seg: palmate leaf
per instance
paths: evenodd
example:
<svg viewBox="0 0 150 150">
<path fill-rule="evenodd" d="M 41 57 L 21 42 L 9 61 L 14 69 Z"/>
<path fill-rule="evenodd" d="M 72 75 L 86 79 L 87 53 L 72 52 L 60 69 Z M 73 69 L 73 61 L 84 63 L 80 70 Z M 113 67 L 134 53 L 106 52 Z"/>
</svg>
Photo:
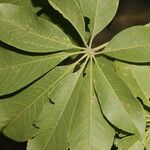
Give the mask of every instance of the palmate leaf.
<svg viewBox="0 0 150 150">
<path fill-rule="evenodd" d="M 118 128 L 131 133 L 134 133 L 137 137 L 143 141 L 144 140 L 145 132 L 145 124 L 144 111 L 142 107 L 138 101 L 132 94 L 128 87 L 116 74 L 112 69 L 112 65 L 109 69 L 109 63 L 103 59 L 97 58 L 97 60 L 96 64 L 94 68 L 94 85 L 95 83 L 97 93 L 100 99 L 102 110 L 107 119 L 112 123 Z M 105 67 L 107 64 L 107 68 Z"/>
<path fill-rule="evenodd" d="M 43 75 L 48 71 L 50 70 L 71 54 L 72 53 L 68 53 L 62 52 L 57 54 L 42 56 L 33 56 L 20 54 L 13 51 L 8 50 L 4 48 L 0 47 L 0 92 L 0 96 L 8 94 L 14 92 L 27 85 L 38 78 Z"/>
<path fill-rule="evenodd" d="M 138 65 L 128 64 L 120 62 L 117 61 L 115 65 L 116 71 L 121 78 L 125 81 L 135 96 L 136 97 L 138 97 L 142 99 L 145 105 L 150 106 L 150 77 L 149 79 L 150 73 L 150 66 L 148 64 L 143 66 L 144 65 Z"/>
<path fill-rule="evenodd" d="M 102 53 L 108 56 L 116 58 L 122 60 L 132 62 L 150 62 L 150 26 L 135 26 L 137 27 L 132 27 L 123 31 L 114 37 Z"/>
<path fill-rule="evenodd" d="M 52 91 L 55 86 L 61 82 L 65 76 L 72 72 L 73 66 L 75 65 L 69 65 L 71 66 L 63 67 L 58 67 L 53 70 L 39 80 L 35 83 L 17 95 L 13 97 L 5 99 L 0 101 L 0 128 L 4 134 L 13 139 L 19 141 L 25 141 L 37 134 L 36 128 L 34 127 L 34 123 L 38 117 L 42 109 L 44 103 L 48 102 L 48 94 Z"/>
<path fill-rule="evenodd" d="M 21 49 L 24 50 L 32 52 L 52 52 L 56 51 L 67 50 L 72 48 L 76 48 L 78 46 L 73 45 L 63 31 L 53 24 L 38 17 L 34 14 L 28 9 L 24 7 L 8 4 L 0 4 L 0 33 L 0 40 L 8 44 Z"/>
<path fill-rule="evenodd" d="M 118 6 L 119 0 L 76 0 L 80 5 L 83 11 L 84 16 L 90 19 L 90 25 L 89 25 L 92 36 L 91 40 L 92 38 L 92 41 L 94 37 L 108 25 L 114 16 L 117 10 Z"/>
<path fill-rule="evenodd" d="M 93 89 L 91 82 L 91 78 L 90 69 L 86 73 L 87 75 L 83 78 L 80 71 L 76 73 L 65 78 L 63 82 L 57 86 L 53 92 L 49 95 L 55 105 L 48 105 L 46 104 L 37 124 L 39 127 L 39 135 L 33 139 L 29 141 L 27 149 L 32 150 L 36 149 L 37 150 L 65 150 L 69 148 L 72 150 L 80 150 L 78 149 L 87 150 L 109 150 L 113 142 L 114 134 L 114 130 L 108 124 L 103 117 L 100 109 L 98 100 L 95 95 Z"/>
<path fill-rule="evenodd" d="M 0 63 L 2 70 L 0 73 L 2 80 L 1 89 L 4 94 L 10 93 L 12 94 L 2 96 L 0 102 L 0 129 L 3 134 L 16 141 L 28 141 L 27 150 L 110 150 L 112 147 L 116 131 L 121 133 L 128 132 L 138 139 L 146 146 L 149 141 L 147 131 L 149 127 L 148 117 L 141 104 L 132 93 L 132 89 L 123 81 L 115 71 L 114 58 L 127 61 L 140 62 L 149 62 L 149 52 L 146 48 L 149 40 L 148 32 L 149 34 L 149 26 L 141 27 L 135 27 L 122 32 L 113 39 L 104 51 L 102 51 L 106 44 L 100 46 L 92 49 L 92 43 L 94 36 L 104 28 L 112 19 L 115 14 L 118 4 L 118 0 L 94 0 L 96 1 L 86 0 L 81 1 L 79 0 L 49 0 L 49 4 L 60 13 L 55 13 L 63 16 L 70 25 L 77 30 L 71 40 L 80 43 L 84 42 L 85 48 L 72 43 L 66 35 L 70 35 L 65 28 L 60 29 L 59 27 L 64 27 L 56 21 L 57 25 L 42 19 L 38 17 L 32 9 L 23 6 L 7 4 L 0 4 L 0 40 L 3 41 L 6 48 L 0 51 L 0 56 L 1 60 Z M 85 33 L 85 27 L 84 16 L 90 19 L 89 27 L 91 32 L 91 38 L 86 44 Z M 125 42 L 122 40 L 124 36 L 127 37 L 133 33 L 132 39 L 139 39 L 135 41 L 131 41 Z M 122 47 L 127 47 L 133 45 L 132 49 L 127 48 L 124 58 L 120 53 L 123 51 Z M 17 48 L 11 52 L 5 43 Z M 137 43 L 143 46 L 138 52 L 136 48 Z M 78 33 L 84 41 L 78 41 Z M 105 54 L 113 59 L 103 57 Z M 130 53 L 132 50 L 136 58 Z M 141 39 L 137 36 L 145 36 Z M 145 142 L 145 130 L 147 139 Z M 69 57 L 75 54 L 76 57 Z M 58 52 L 68 50 L 67 52 Z M 143 54 L 146 50 L 146 56 Z M 108 55 L 111 53 L 116 55 Z M 142 54 L 142 58 L 138 57 Z M 7 75 L 7 79 L 3 77 Z M 117 51 L 114 49 L 120 49 Z"/>
</svg>

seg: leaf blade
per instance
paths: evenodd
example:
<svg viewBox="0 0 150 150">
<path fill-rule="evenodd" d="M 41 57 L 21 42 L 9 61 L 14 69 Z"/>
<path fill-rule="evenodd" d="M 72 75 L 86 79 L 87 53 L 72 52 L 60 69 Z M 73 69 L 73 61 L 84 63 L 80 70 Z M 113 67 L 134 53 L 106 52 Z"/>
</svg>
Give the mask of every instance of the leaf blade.
<svg viewBox="0 0 150 150">
<path fill-rule="evenodd" d="M 115 36 L 102 53 L 110 57 L 116 58 L 122 60 L 132 62 L 149 62 L 150 60 L 150 50 L 149 52 L 150 44 L 149 45 L 150 37 L 150 27 L 148 26 L 135 26 L 137 27 L 132 27 L 123 31 L 117 35 Z"/>
<path fill-rule="evenodd" d="M 66 116 L 70 117 L 71 111 L 67 112 L 73 107 L 69 108 L 68 106 L 71 105 L 72 107 L 72 102 L 69 101 L 69 100 L 76 85 L 77 84 L 80 73 L 75 73 L 70 75 L 69 75 L 58 85 L 53 89 L 49 95 L 50 99 L 54 102 L 54 105 L 50 105 L 46 104 L 42 114 L 40 116 L 38 125 L 39 125 L 41 130 L 39 132 L 40 134 L 28 143 L 28 148 L 26 149 L 31 150 L 35 149 L 39 150 L 42 149 L 44 150 L 49 149 L 50 146 L 53 149 L 67 149 L 68 144 L 67 143 L 67 133 L 66 131 L 68 126 L 69 120 Z M 43 139 L 45 140 L 40 140 Z M 63 127 L 63 131 L 62 129 Z"/>
<path fill-rule="evenodd" d="M 118 5 L 119 1 L 117 0 L 94 0 L 96 1 L 90 0 L 77 0 L 81 6 L 84 16 L 88 17 L 90 19 L 90 23 L 89 26 L 91 31 L 92 39 L 93 41 L 94 36 L 95 36 L 107 26 L 114 16 L 117 10 Z"/>
<path fill-rule="evenodd" d="M 64 34 L 62 30 L 61 30 L 53 24 L 44 20 L 40 18 L 39 18 L 30 11 L 24 7 L 8 4 L 0 4 L 0 21 L 1 19 L 0 28 L 1 28 L 0 33 L 0 40 L 15 47 L 22 49 L 26 51 L 35 52 L 42 52 L 40 53 L 48 52 L 52 52 L 71 49 L 71 48 L 75 48 L 78 46 L 73 45 L 70 41 L 68 37 Z"/>
<path fill-rule="evenodd" d="M 149 79 L 150 69 L 149 65 L 142 66 L 138 65 L 127 64 L 120 62 L 116 62 L 115 65 L 116 71 L 119 76 L 125 81 L 135 96 L 136 97 L 138 97 L 142 99 L 145 105 L 150 106 L 150 100 L 149 102 L 150 95 L 149 91 L 150 87 L 149 85 L 150 81 Z"/>
<path fill-rule="evenodd" d="M 130 137 L 121 138 L 123 139 L 119 140 L 117 144 L 118 150 L 128 150 L 126 149 L 131 150 L 144 150 L 144 146 L 139 140 L 136 136 L 128 136 Z"/>
<path fill-rule="evenodd" d="M 112 69 L 112 67 L 110 67 L 110 71 L 107 67 L 107 69 L 104 68 L 103 63 L 105 64 L 103 58 L 103 61 L 98 61 L 94 71 L 95 77 L 94 78 L 95 85 L 98 95 L 101 100 L 101 104 L 102 110 L 107 119 L 111 122 L 116 126 L 121 129 L 128 132 L 133 133 L 140 139 L 144 142 L 145 127 L 145 123 L 144 112 L 142 106 L 132 94 L 128 87 L 115 73 Z M 108 60 L 106 62 L 107 66 L 109 65 Z M 124 118 L 124 120 L 121 119 Z M 110 73 L 111 70 L 111 75 Z M 128 121 L 128 126 L 127 124 Z"/>
<path fill-rule="evenodd" d="M 0 47 L 0 61 L 1 59 L 0 66 L 0 96 L 4 95 L 9 94 L 18 90 L 24 87 L 37 79 L 43 75 L 54 67 L 70 55 L 69 53 L 65 53 L 61 52 L 62 53 L 57 54 L 42 56 L 32 56 L 20 54 L 7 49 L 2 47 Z M 11 61 L 10 59 L 11 57 Z"/>
<path fill-rule="evenodd" d="M 72 25 L 73 25 L 80 35 L 84 43 L 85 32 L 85 29 L 84 20 L 81 9 L 80 8 L 80 7 L 76 1 L 76 0 L 69 1 L 67 0 L 60 1 L 58 0 L 48 0 L 51 6 L 55 8 L 54 9 L 58 10 L 66 19 L 70 21 Z"/>
<path fill-rule="evenodd" d="M 71 65 L 72 66 L 64 67 L 58 67 L 50 72 L 45 76 L 43 77 L 31 86 L 12 98 L 12 97 L 5 99 L 0 101 L 0 128 L 4 134 L 10 138 L 15 140 L 18 141 L 25 141 L 29 139 L 30 139 L 38 133 L 37 128 L 35 128 L 34 124 L 38 118 L 38 117 L 42 110 L 43 105 L 47 102 L 48 102 L 48 93 L 53 90 L 53 88 L 62 81 L 64 77 L 72 72 L 73 66 Z"/>
<path fill-rule="evenodd" d="M 92 149 L 99 150 L 109 150 L 112 146 L 115 133 L 113 129 L 109 125 L 104 118 L 101 112 L 101 109 L 99 105 L 99 101 L 94 91 L 92 80 L 93 72 L 93 63 L 91 59 L 85 72 L 86 73 L 85 77 L 81 80 L 83 80 L 81 86 L 79 94 L 78 102 L 75 110 L 70 128 L 70 134 L 69 132 L 70 142 L 70 149 L 75 150 L 81 149 L 86 150 L 94 150 Z"/>
<path fill-rule="evenodd" d="M 79 79 L 73 92 L 70 97 L 66 96 L 61 96 L 63 95 L 59 93 L 63 93 L 67 94 L 69 93 L 64 91 L 71 91 L 69 90 L 73 88 L 71 86 L 67 87 L 67 85 L 65 88 L 64 84 L 67 80 L 66 79 L 64 83 L 63 84 L 63 92 L 59 85 L 57 90 L 59 94 L 52 93 L 51 97 L 55 104 L 55 105 L 51 106 L 52 108 L 49 106 L 45 105 L 46 109 L 41 116 L 41 120 L 39 122 L 39 127 L 44 127 L 45 132 L 41 131 L 41 133 L 36 138 L 28 142 L 28 150 L 33 150 L 35 149 L 39 150 L 41 149 L 46 150 L 50 149 L 57 150 L 67 149 L 70 148 L 74 150 L 78 150 L 79 147 L 83 149 L 84 150 L 91 150 L 96 147 L 99 149 L 100 146 L 103 150 L 107 150 L 110 148 L 113 141 L 114 136 L 114 132 L 105 121 L 104 123 L 103 116 L 101 116 L 97 115 L 97 110 L 101 115 L 99 106 L 96 101 L 94 105 L 92 109 L 95 109 L 94 106 L 96 106 L 95 114 L 94 112 L 92 116 L 92 117 L 97 116 L 97 117 L 93 119 L 93 123 L 97 124 L 98 125 L 92 126 L 93 130 L 95 129 L 92 134 L 93 141 L 92 142 L 94 143 L 90 143 L 94 146 L 89 146 L 90 136 L 91 132 L 90 127 L 92 124 L 90 124 L 88 120 L 90 120 L 90 115 L 85 115 L 90 112 L 90 108 L 91 103 L 89 99 L 89 88 L 86 92 L 85 87 L 90 84 L 89 77 L 89 73 L 88 71 L 88 76 L 82 83 L 82 77 Z M 87 134 L 81 134 L 84 139 L 76 140 L 82 131 L 79 129 L 83 127 L 83 126 L 86 128 Z M 83 104 L 88 105 L 88 109 L 87 110 L 85 106 L 84 108 L 84 112 L 88 111 L 86 112 L 88 113 L 77 112 L 82 109 L 80 109 L 80 105 L 83 106 Z M 56 113 L 58 108 L 64 113 L 59 113 L 59 116 L 62 118 L 55 122 L 54 120 L 57 120 L 58 116 L 55 116 Z M 64 106 L 64 102 L 67 98 L 67 106 Z M 98 124 L 96 120 L 98 116 L 100 123 Z M 83 121 L 83 116 L 87 116 L 85 117 L 88 118 Z M 99 136 L 95 135 L 96 131 L 100 134 Z M 62 100 L 57 99 L 55 98 L 60 96 Z M 78 124 L 78 127 L 73 128 L 75 124 Z M 103 131 L 103 135 L 99 130 L 97 129 L 101 129 Z M 104 141 L 100 142 L 98 136 L 99 137 Z M 88 99 L 88 101 L 86 98 L 82 99 L 85 95 Z M 66 109 L 61 109 L 63 105 Z M 54 130 L 56 130 L 52 133 L 50 133 Z M 53 125 L 56 123 L 58 125 Z M 51 118 L 48 116 L 52 116 L 52 117 Z M 70 80 L 74 82 L 72 79 Z M 78 120 L 77 116 L 79 116 Z M 104 128 L 106 129 L 104 132 Z M 81 132 L 77 132 L 77 130 L 79 131 Z M 93 139 L 97 139 L 96 141 Z M 76 80 L 75 77 L 74 80 Z M 84 95 L 81 94 L 84 93 Z M 54 106 L 57 105 L 57 107 Z M 46 119 L 49 118 L 48 120 Z M 101 125 L 103 124 L 104 126 Z"/>
</svg>

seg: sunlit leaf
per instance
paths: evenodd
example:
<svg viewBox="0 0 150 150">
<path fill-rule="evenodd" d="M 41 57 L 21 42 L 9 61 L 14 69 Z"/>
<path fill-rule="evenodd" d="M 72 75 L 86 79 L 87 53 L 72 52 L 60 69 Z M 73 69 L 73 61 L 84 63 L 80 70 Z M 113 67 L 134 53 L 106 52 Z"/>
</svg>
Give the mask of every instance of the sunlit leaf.
<svg viewBox="0 0 150 150">
<path fill-rule="evenodd" d="M 79 5 L 76 1 L 77 0 L 62 0 L 64 1 L 60 0 L 62 1 L 58 0 L 48 0 L 51 5 L 52 6 L 63 15 L 66 19 L 70 21 L 71 23 L 76 29 L 81 36 L 84 41 L 85 33 L 85 25 L 83 15 L 81 9 Z"/>
<path fill-rule="evenodd" d="M 0 96 L 8 94 L 14 92 L 19 89 L 22 88 L 38 78 L 43 75 L 48 71 L 50 70 L 58 64 L 68 56 L 71 54 L 67 53 L 62 53 L 50 55 L 42 56 L 33 56 L 16 53 L 16 52 L 8 50 L 4 48 L 0 47 L 0 92 Z"/>
<path fill-rule="evenodd" d="M 53 92 L 49 95 L 54 104 L 50 105 L 46 104 L 37 124 L 39 127 L 39 135 L 32 140 L 28 144 L 28 150 L 35 150 L 33 149 L 39 150 L 43 149 L 44 150 L 49 150 L 51 149 L 56 150 L 69 149 L 76 150 L 80 149 L 85 150 L 90 150 L 97 149 L 101 148 L 101 150 L 109 150 L 112 146 L 114 135 L 114 131 L 108 124 L 101 113 L 99 102 L 95 95 L 92 87 L 90 74 L 88 69 L 87 75 L 82 80 L 82 77 L 78 80 L 80 73 L 75 73 L 74 75 L 70 75 L 64 79 L 64 81 L 55 88 Z M 93 93 L 91 96 L 91 92 Z"/>
<path fill-rule="evenodd" d="M 117 147 L 120 150 L 150 150 L 150 80 L 149 76 L 150 72 L 150 25 L 132 27 L 123 31 L 106 43 L 95 48 L 94 40 L 96 35 L 104 30 L 114 17 L 120 0 L 15 0 L 0 0 L 0 132 L 10 139 L 20 142 L 27 142 L 26 150 L 112 150 Z"/>
<path fill-rule="evenodd" d="M 69 75 L 58 85 L 49 93 L 49 99 L 54 103 L 52 104 L 46 104 L 42 113 L 39 119 L 39 124 L 37 124 L 40 128 L 39 132 L 39 136 L 35 137 L 28 145 L 28 150 L 32 150 L 35 149 L 39 150 L 44 149 L 42 150 L 49 149 L 50 147 L 54 150 L 55 148 L 56 150 L 63 149 L 67 149 L 68 143 L 68 139 L 67 132 L 72 112 L 71 112 L 74 107 L 75 102 L 70 100 L 73 91 L 76 91 L 75 88 L 77 84 L 80 74 L 81 73 L 74 73 L 76 74 Z"/>
<path fill-rule="evenodd" d="M 137 27 L 132 27 L 123 31 L 117 35 L 113 38 L 105 49 L 102 53 L 108 56 L 116 58 L 122 60 L 132 62 L 150 62 L 150 27 L 148 26 L 135 26 Z"/>
<path fill-rule="evenodd" d="M 144 112 L 142 107 L 138 101 L 133 95 L 126 84 L 117 75 L 112 69 L 109 69 L 109 62 L 104 60 L 105 59 L 97 59 L 97 62 L 94 68 L 94 85 L 95 83 L 97 93 L 99 97 L 102 109 L 103 112 L 107 119 L 112 123 L 118 128 L 123 130 L 134 134 L 142 140 L 144 139 L 145 129 L 145 125 Z M 103 66 L 103 63 L 107 65 L 107 68 Z"/>
<path fill-rule="evenodd" d="M 45 103 L 49 101 L 48 96 L 48 95 L 52 90 L 53 92 L 53 87 L 60 83 L 67 74 L 71 72 L 73 68 L 72 64 L 71 66 L 65 67 L 59 67 L 53 70 L 41 79 L 32 85 L 28 88 L 17 95 L 13 97 L 5 99 L 0 101 L 0 128 L 4 134 L 13 139 L 19 141 L 25 141 L 37 134 L 37 132 L 34 123 L 37 120 L 40 113 L 44 104 Z"/>
<path fill-rule="evenodd" d="M 29 9 L 19 6 L 12 5 L 8 4 L 0 4 L 0 40 L 7 43 L 8 44 L 13 46 L 27 51 L 36 52 L 51 52 L 70 49 L 76 47 L 70 41 L 63 31 L 53 24 L 42 19 L 33 14 L 32 13 Z"/>
<path fill-rule="evenodd" d="M 110 22 L 114 16 L 117 10 L 118 6 L 119 0 L 75 0 L 78 1 L 83 11 L 83 13 L 87 20 L 89 19 L 89 25 L 93 40 L 94 36 L 104 29 Z"/>
<path fill-rule="evenodd" d="M 119 141 L 117 145 L 118 149 L 119 150 L 144 150 L 144 146 L 139 139 L 135 136 L 129 136 L 124 138 L 120 140 Z"/>
<path fill-rule="evenodd" d="M 129 64 L 118 62 L 116 62 L 116 69 L 117 73 L 127 84 L 135 96 L 141 98 L 143 100 L 144 104 L 150 106 L 150 77 L 150 66 L 148 65 L 135 65 Z"/>
</svg>

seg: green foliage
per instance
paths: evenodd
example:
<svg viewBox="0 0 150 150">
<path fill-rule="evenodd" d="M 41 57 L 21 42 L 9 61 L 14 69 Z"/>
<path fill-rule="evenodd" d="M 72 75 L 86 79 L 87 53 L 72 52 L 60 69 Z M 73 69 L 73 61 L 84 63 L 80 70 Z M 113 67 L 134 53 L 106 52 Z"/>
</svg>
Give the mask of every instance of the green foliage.
<svg viewBox="0 0 150 150">
<path fill-rule="evenodd" d="M 139 150 L 150 149 L 150 68 L 150 25 L 132 27 L 123 31 L 117 35 L 109 42 L 94 48 L 92 46 L 94 37 L 106 27 L 114 17 L 118 7 L 119 0 L 58 0 L 50 0 L 42 3 L 37 0 L 32 1 L 28 0 L 0 0 L 0 128 L 1 132 L 10 138 L 19 142 L 28 141 L 27 150 L 110 150 L 115 145 L 120 150 Z M 89 24 L 86 23 L 88 18 Z"/>
</svg>

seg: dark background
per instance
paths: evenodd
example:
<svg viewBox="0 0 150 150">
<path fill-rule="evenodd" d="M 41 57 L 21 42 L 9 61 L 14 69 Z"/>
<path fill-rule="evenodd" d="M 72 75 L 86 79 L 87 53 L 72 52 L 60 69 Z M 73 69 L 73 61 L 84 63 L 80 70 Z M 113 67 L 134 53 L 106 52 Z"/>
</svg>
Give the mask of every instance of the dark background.
<svg viewBox="0 0 150 150">
<path fill-rule="evenodd" d="M 111 38 L 119 32 L 126 28 L 137 25 L 144 25 L 148 23 L 150 23 L 150 0 L 120 0 L 120 3 L 118 11 L 115 17 L 109 25 L 99 34 L 95 37 L 93 45 L 94 47 L 96 46 L 104 43 L 111 39 Z M 26 148 L 26 143 L 18 143 L 11 140 L 4 136 L 5 135 L 0 134 L 0 150 L 25 150 Z M 112 148 L 113 150 L 116 148 Z"/>
<path fill-rule="evenodd" d="M 115 35 L 119 32 L 129 27 L 137 25 L 144 25 L 150 23 L 150 0 L 120 0 L 120 2 L 117 14 L 116 15 L 112 21 L 102 32 L 103 33 L 98 34 L 95 39 L 94 43 L 94 47 L 101 44 L 106 42 L 112 38 Z"/>
</svg>

